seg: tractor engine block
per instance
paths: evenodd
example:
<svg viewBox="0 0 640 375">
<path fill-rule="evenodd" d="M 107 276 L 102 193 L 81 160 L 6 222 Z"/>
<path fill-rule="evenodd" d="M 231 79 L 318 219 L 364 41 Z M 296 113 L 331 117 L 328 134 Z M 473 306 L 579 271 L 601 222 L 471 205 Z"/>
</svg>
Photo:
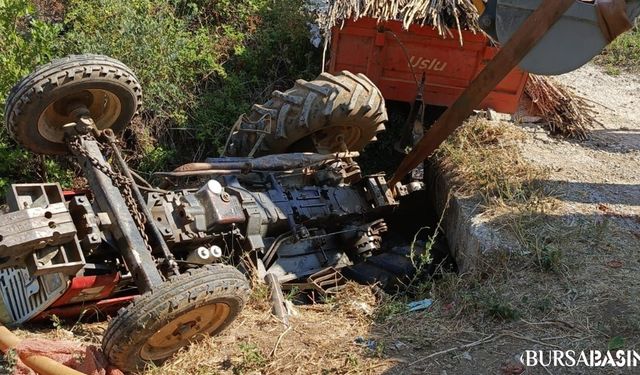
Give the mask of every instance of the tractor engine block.
<svg viewBox="0 0 640 375">
<path fill-rule="evenodd" d="M 379 176 L 367 178 L 357 185 L 328 186 L 284 186 L 275 174 L 268 173 L 252 179 L 227 176 L 210 180 L 195 192 L 186 190 L 166 193 L 152 193 L 148 195 L 148 205 L 157 225 L 168 244 L 174 248 L 182 247 L 194 252 L 198 246 L 215 242 L 221 235 L 235 230 L 241 238 L 243 250 L 263 252 L 281 234 L 290 233 L 299 241 L 311 236 L 310 231 L 319 228 L 326 232 L 339 231 L 343 242 L 350 237 L 344 234 L 346 227 L 357 232 L 369 232 L 369 225 L 364 229 L 359 228 L 372 217 L 397 204 L 384 183 L 384 179 Z M 355 235 L 349 240 L 356 254 L 363 255 L 372 250 L 371 244 L 376 242 Z"/>
</svg>

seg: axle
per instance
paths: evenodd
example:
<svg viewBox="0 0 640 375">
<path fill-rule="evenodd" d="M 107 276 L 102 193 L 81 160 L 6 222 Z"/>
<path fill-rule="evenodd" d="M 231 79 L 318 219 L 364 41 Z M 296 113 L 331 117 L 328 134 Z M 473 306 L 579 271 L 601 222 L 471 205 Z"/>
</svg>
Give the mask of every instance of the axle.
<svg viewBox="0 0 640 375">
<path fill-rule="evenodd" d="M 69 148 L 77 159 L 92 189 L 98 208 L 109 216 L 111 224 L 109 231 L 117 243 L 121 255 L 136 285 L 141 292 L 147 292 L 163 282 L 163 278 L 157 267 L 148 242 L 144 237 L 144 228 L 141 228 L 140 221 L 136 222 L 131 211 L 136 205 L 126 201 L 127 197 L 132 200 L 130 187 L 127 182 L 117 178 L 111 167 L 106 161 L 94 136 L 96 129 L 91 118 L 85 115 L 80 115 L 75 126 L 68 126 L 66 132 Z M 116 182 L 121 186 L 115 186 Z"/>
</svg>

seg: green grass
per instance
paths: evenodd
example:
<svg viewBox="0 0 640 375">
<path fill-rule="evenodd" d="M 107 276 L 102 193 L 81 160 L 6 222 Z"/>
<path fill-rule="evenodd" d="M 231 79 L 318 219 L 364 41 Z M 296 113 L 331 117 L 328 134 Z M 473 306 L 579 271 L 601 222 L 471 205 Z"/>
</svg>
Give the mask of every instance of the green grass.
<svg viewBox="0 0 640 375">
<path fill-rule="evenodd" d="M 238 345 L 240 350 L 242 354 L 242 361 L 239 365 L 234 367 L 233 372 L 235 374 L 242 374 L 249 370 L 256 369 L 263 367 L 266 363 L 265 357 L 262 353 L 257 345 L 253 343 L 239 343 Z"/>
<path fill-rule="evenodd" d="M 610 45 L 604 51 L 596 60 L 597 63 L 605 66 L 608 73 L 616 76 L 620 74 L 622 68 L 634 72 L 640 72 L 640 27 L 636 26 L 634 29 L 620 36 Z"/>
</svg>

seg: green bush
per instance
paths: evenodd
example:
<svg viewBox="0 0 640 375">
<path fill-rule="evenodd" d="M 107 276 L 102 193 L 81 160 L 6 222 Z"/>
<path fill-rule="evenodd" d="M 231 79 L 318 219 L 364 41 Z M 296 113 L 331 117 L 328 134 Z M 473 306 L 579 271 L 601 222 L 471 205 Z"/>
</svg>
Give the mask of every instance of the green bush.
<svg viewBox="0 0 640 375">
<path fill-rule="evenodd" d="M 606 49 L 601 56 L 596 59 L 599 63 L 606 65 L 611 73 L 619 73 L 619 68 L 622 67 L 629 69 L 632 71 L 638 71 L 640 66 L 640 27 L 636 26 L 634 29 L 620 36 L 610 45 Z"/>
<path fill-rule="evenodd" d="M 66 32 L 63 41 L 63 53 L 96 53 L 110 56 L 122 61 L 134 70 L 143 87 L 145 116 L 158 120 L 169 120 L 169 123 L 181 125 L 187 122 L 189 108 L 202 78 L 208 75 L 224 73 L 218 57 L 214 39 L 206 29 L 200 27 L 189 31 L 187 22 L 176 17 L 172 8 L 168 3 L 148 0 L 71 0 L 68 4 L 68 9 L 65 19 Z"/>
<path fill-rule="evenodd" d="M 122 61 L 134 70 L 143 88 L 143 113 L 133 124 L 126 144 L 129 157 L 134 167 L 146 172 L 164 169 L 184 161 L 215 154 L 224 143 L 230 127 L 241 113 L 249 110 L 251 103 L 264 101 L 273 89 L 285 90 L 298 78 L 312 79 L 319 71 L 320 51 L 312 47 L 308 38 L 308 15 L 302 11 L 303 0 L 221 0 L 68 0 L 65 5 L 63 25 L 53 24 L 37 16 L 30 0 L 0 0 L 0 59 L 3 68 L 0 72 L 0 99 L 4 100 L 11 86 L 38 65 L 68 54 L 94 53 L 108 55 Z M 0 169 L 0 184 L 56 176 L 67 182 L 69 173 L 51 160 L 43 160 L 17 148 L 1 130 L 0 135 L 0 156 L 5 161 Z"/>
<path fill-rule="evenodd" d="M 59 45 L 58 35 L 61 30 L 61 25 L 52 24 L 39 20 L 32 4 L 26 0 L 0 0 L 0 126 L 0 197 L 4 196 L 4 188 L 10 183 L 19 182 L 57 175 L 63 183 L 69 183 L 70 179 L 57 162 L 50 160 L 44 161 L 18 147 L 9 139 L 4 122 L 5 103 L 10 89 L 21 78 L 29 73 L 38 65 L 46 63 L 56 56 L 56 51 Z"/>
<path fill-rule="evenodd" d="M 61 29 L 60 25 L 47 23 L 37 19 L 33 5 L 27 0 L 0 0 L 0 50 L 0 64 L 2 68 L 0 72 L 0 100 L 3 104 L 0 113 L 4 112 L 4 102 L 9 90 L 20 78 L 29 73 L 36 66 L 47 62 L 53 58 L 58 44 L 57 36 Z"/>
</svg>

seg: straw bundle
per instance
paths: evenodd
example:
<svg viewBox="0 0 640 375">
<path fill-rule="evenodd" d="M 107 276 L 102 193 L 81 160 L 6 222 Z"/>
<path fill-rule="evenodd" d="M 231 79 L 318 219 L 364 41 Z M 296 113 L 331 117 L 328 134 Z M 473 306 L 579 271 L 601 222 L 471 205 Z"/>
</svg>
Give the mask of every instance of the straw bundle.
<svg viewBox="0 0 640 375">
<path fill-rule="evenodd" d="M 375 18 L 381 21 L 394 20 L 401 20 L 407 30 L 411 24 L 427 25 L 437 29 L 441 36 L 455 37 L 449 28 L 456 28 L 462 41 L 461 30 L 466 29 L 475 32 L 480 30 L 478 23 L 479 13 L 471 0 L 346 0 L 330 0 L 328 10 L 325 15 L 321 16 L 320 22 L 325 35 L 329 35 L 331 28 L 348 19 L 357 19 L 361 17 L 368 17 Z"/>
<path fill-rule="evenodd" d="M 532 73 L 525 88 L 525 92 L 532 102 L 534 114 L 538 114 L 546 124 L 551 134 L 580 139 L 586 139 L 592 123 L 596 122 L 595 117 L 595 112 L 589 104 L 582 98 L 572 93 L 569 89 L 558 83 L 546 77 L 534 75 Z"/>
</svg>

